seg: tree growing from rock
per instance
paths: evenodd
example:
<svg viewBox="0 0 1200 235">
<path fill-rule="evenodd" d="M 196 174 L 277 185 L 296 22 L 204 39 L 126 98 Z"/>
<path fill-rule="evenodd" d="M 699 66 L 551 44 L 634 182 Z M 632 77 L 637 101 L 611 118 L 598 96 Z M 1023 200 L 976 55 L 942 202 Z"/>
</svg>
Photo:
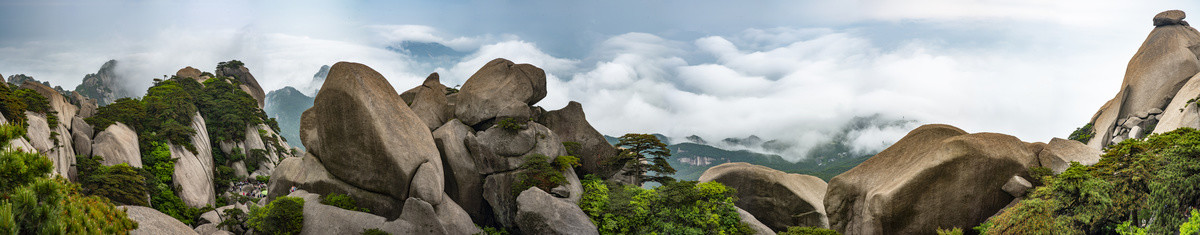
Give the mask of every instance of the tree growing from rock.
<svg viewBox="0 0 1200 235">
<path fill-rule="evenodd" d="M 651 134 L 639 134 L 632 133 L 626 134 L 619 138 L 619 143 L 615 146 L 622 150 L 612 162 L 617 166 L 623 166 L 626 170 L 623 174 L 627 176 L 632 176 L 636 178 L 635 182 L 639 185 L 645 182 L 650 181 L 662 183 L 673 181 L 668 175 L 675 173 L 675 170 L 667 161 L 671 155 L 671 153 L 666 144 L 662 142 L 655 136 Z M 654 171 L 654 175 L 647 174 Z"/>
</svg>

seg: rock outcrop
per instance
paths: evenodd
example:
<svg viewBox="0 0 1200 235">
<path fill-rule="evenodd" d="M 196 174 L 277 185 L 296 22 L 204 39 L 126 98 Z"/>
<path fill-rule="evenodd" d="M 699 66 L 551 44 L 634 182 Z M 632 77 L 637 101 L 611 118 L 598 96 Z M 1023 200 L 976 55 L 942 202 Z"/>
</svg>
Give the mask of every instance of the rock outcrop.
<svg viewBox="0 0 1200 235">
<path fill-rule="evenodd" d="M 500 58 L 491 61 L 486 64 L 466 81 L 457 95 L 455 107 L 455 116 L 469 126 L 475 126 L 482 122 L 495 119 L 512 118 L 519 121 L 528 120 L 532 115 L 529 106 L 538 102 L 546 96 L 546 75 L 542 69 L 528 64 L 516 64 L 508 60 Z"/>
<path fill-rule="evenodd" d="M 516 222 L 523 233 L 528 234 L 560 234 L 564 235 L 587 234 L 598 234 L 597 227 L 592 223 L 587 215 L 577 205 L 556 198 L 536 187 L 532 187 L 520 193 L 517 199 L 518 211 L 516 215 Z"/>
<path fill-rule="evenodd" d="M 332 67 L 326 82 L 315 100 L 313 107 L 303 113 L 301 124 L 301 138 L 309 153 L 316 157 L 332 176 L 354 187 L 367 191 L 380 193 L 401 202 L 413 195 L 435 205 L 441 203 L 440 195 L 444 187 L 441 159 L 430 131 L 407 106 L 401 105 L 403 101 L 384 77 L 374 70 L 362 64 L 339 62 Z"/>
<path fill-rule="evenodd" d="M 482 221 L 488 216 L 484 210 L 483 187 L 484 175 L 478 170 L 475 160 L 466 147 L 466 139 L 475 137 L 471 128 L 456 120 L 451 120 L 444 125 L 438 128 L 432 133 L 443 161 L 446 186 L 445 191 L 449 197 L 464 209 L 473 219 Z"/>
<path fill-rule="evenodd" d="M 139 206 L 119 206 L 118 209 L 126 210 L 128 218 L 138 223 L 138 228 L 129 232 L 129 234 L 145 234 L 149 235 L 170 234 L 198 234 L 192 228 L 168 215 L 151 208 Z"/>
<path fill-rule="evenodd" d="M 123 123 L 116 122 L 106 127 L 104 131 L 96 135 L 95 140 L 91 143 L 93 156 L 98 156 L 103 159 L 102 164 L 111 166 L 122 163 L 126 163 L 134 167 L 142 167 L 142 164 L 137 133 Z"/>
<path fill-rule="evenodd" d="M 756 235 L 763 235 L 776 234 L 772 229 L 761 222 L 753 215 L 746 211 L 740 208 L 736 208 L 739 216 L 742 222 L 747 224 L 750 228 L 754 230 Z"/>
<path fill-rule="evenodd" d="M 1189 78 L 1186 84 L 1182 87 L 1163 111 L 1153 132 L 1155 134 L 1168 132 L 1183 127 L 1200 128 L 1200 104 L 1193 102 L 1189 102 L 1200 96 L 1200 73 Z"/>
<path fill-rule="evenodd" d="M 735 204 L 738 208 L 746 210 L 761 222 L 775 231 L 786 231 L 788 227 L 796 226 L 828 228 L 829 224 L 823 203 L 827 186 L 825 182 L 819 178 L 810 175 L 792 174 L 762 166 L 739 162 L 722 164 L 708 169 L 700 177 L 700 182 L 708 182 L 715 181 L 737 190 L 737 195 L 739 199 Z"/>
<path fill-rule="evenodd" d="M 72 124 L 70 129 L 74 150 L 77 155 L 92 156 L 92 145 L 93 127 L 89 124 L 80 116 L 76 116 L 71 120 Z"/>
<path fill-rule="evenodd" d="M 1140 138 L 1146 134 L 1143 130 L 1154 129 L 1166 107 L 1176 96 L 1188 80 L 1200 71 L 1200 52 L 1192 49 L 1200 46 L 1200 32 L 1189 26 L 1182 20 L 1184 16 L 1183 11 L 1174 10 L 1161 13 L 1154 17 L 1154 28 L 1128 64 L 1124 79 L 1116 96 L 1102 107 L 1091 119 L 1096 133 L 1087 145 L 1097 149 L 1130 138 Z M 1186 100 L 1194 97 L 1177 97 Z"/>
<path fill-rule="evenodd" d="M 251 73 L 248 68 L 240 64 L 236 64 L 232 66 L 219 66 L 215 72 L 217 76 L 221 76 L 233 78 L 240 83 L 239 88 L 252 96 L 258 103 L 258 108 L 263 108 L 265 100 L 265 93 L 257 81 Z"/>
<path fill-rule="evenodd" d="M 75 116 L 78 111 L 78 107 L 70 103 L 64 96 L 54 89 L 44 84 L 31 81 L 27 81 L 19 86 L 22 89 L 31 89 L 47 99 L 50 107 L 56 114 L 59 119 L 61 124 L 65 124 L 67 129 L 71 127 L 70 119 Z M 61 134 L 66 134 L 65 132 Z"/>
<path fill-rule="evenodd" d="M 559 110 L 550 111 L 541 116 L 538 122 L 543 124 L 565 142 L 573 142 L 578 144 L 578 149 L 574 153 L 580 160 L 582 167 L 581 175 L 592 174 L 609 175 L 616 169 L 601 169 L 601 163 L 617 155 L 617 150 L 607 142 L 603 135 L 593 128 L 587 121 L 581 103 L 570 101 L 567 106 Z"/>
<path fill-rule="evenodd" d="M 188 207 L 199 208 L 216 203 L 214 188 L 214 176 L 213 172 L 214 166 L 210 141 L 206 129 L 205 121 L 198 111 L 192 118 L 190 126 L 196 133 L 190 139 L 195 151 L 189 149 L 181 143 L 170 143 L 169 148 L 172 158 L 176 159 L 173 182 L 178 189 L 177 194 Z"/>
<path fill-rule="evenodd" d="M 412 110 L 426 125 L 431 131 L 439 127 L 447 121 L 454 115 L 454 111 L 448 104 L 446 97 L 446 86 L 440 83 L 439 76 L 437 73 L 432 73 L 426 79 L 423 84 L 402 93 L 401 97 Z"/>
<path fill-rule="evenodd" d="M 953 126 L 935 124 L 922 126 L 912 131 L 893 145 L 857 166 L 833 178 L 829 183 L 824 202 L 831 228 L 845 234 L 879 234 L 886 233 L 903 234 L 926 233 L 941 228 L 966 228 L 976 226 L 1016 198 L 1001 189 L 1013 176 L 1028 177 L 1027 169 L 1038 164 L 1032 145 L 1011 136 L 993 133 L 969 134 Z"/>
</svg>

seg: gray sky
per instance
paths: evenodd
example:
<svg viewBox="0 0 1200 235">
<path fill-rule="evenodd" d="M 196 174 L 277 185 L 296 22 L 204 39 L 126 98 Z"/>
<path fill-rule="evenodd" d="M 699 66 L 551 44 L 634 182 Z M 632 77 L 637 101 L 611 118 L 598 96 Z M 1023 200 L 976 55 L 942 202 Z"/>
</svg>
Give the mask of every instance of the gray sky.
<svg viewBox="0 0 1200 235">
<path fill-rule="evenodd" d="M 218 61 L 243 60 L 268 91 L 291 85 L 311 92 L 310 78 L 320 66 L 342 61 L 362 62 L 379 71 L 401 91 L 417 85 L 429 72 L 440 71 L 444 84 L 460 84 L 490 58 L 502 57 L 543 67 L 549 73 L 549 96 L 538 105 L 556 110 L 572 99 L 583 103 L 590 122 L 604 133 L 657 132 L 676 138 L 696 134 L 711 140 L 752 135 L 797 143 L 802 150 L 823 140 L 852 117 L 877 114 L 927 123 L 947 123 L 971 132 L 1009 133 L 1029 142 L 1063 137 L 1088 120 L 1097 108 L 1116 93 L 1128 61 L 1152 27 L 1151 16 L 1168 8 L 1200 13 L 1199 3 L 1191 1 L 1143 1 L 1130 3 L 1085 1 L 963 1 L 941 0 L 899 1 L 520 1 L 316 1 L 48 1 L 0 0 L 0 75 L 25 74 L 71 89 L 108 59 L 121 60 L 120 72 L 134 79 L 142 91 L 155 78 L 189 65 L 210 72 Z M 402 41 L 437 42 L 468 55 L 442 64 L 385 49 Z M 867 150 L 881 149 L 905 134 L 912 127 L 864 131 L 852 141 Z"/>
</svg>

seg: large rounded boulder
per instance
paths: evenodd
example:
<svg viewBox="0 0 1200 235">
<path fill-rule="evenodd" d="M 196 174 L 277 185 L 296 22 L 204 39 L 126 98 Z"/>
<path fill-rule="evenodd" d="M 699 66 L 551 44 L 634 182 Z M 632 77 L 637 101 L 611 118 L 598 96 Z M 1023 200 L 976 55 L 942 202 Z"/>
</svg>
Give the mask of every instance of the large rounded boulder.
<svg viewBox="0 0 1200 235">
<path fill-rule="evenodd" d="M 788 227 L 794 226 L 827 228 L 829 224 L 823 203 L 827 185 L 823 180 L 814 176 L 788 173 L 762 166 L 741 162 L 718 165 L 708 169 L 700 177 L 700 182 L 708 182 L 715 181 L 737 190 L 738 201 L 734 205 L 747 211 L 765 225 L 776 231 L 786 231 Z"/>
<path fill-rule="evenodd" d="M 91 144 L 93 155 L 103 158 L 102 164 L 111 166 L 122 163 L 126 163 L 134 167 L 142 167 L 142 164 L 137 134 L 130 128 L 124 124 L 119 122 L 115 122 L 107 127 L 97 135 Z"/>
<path fill-rule="evenodd" d="M 187 205 L 194 208 L 201 208 L 207 205 L 215 205 L 216 201 L 214 185 L 214 160 L 212 156 L 210 140 L 208 135 L 205 121 L 198 111 L 192 117 L 191 128 L 197 132 L 190 137 L 192 149 L 187 148 L 183 143 L 170 143 L 169 148 L 172 159 L 176 159 L 173 184 L 180 189 L 177 192 L 181 200 Z"/>
<path fill-rule="evenodd" d="M 1032 145 L 1011 136 L 993 133 L 969 134 L 952 126 L 935 124 L 922 126 L 912 131 L 893 145 L 857 166 L 831 179 L 824 201 L 831 228 L 845 234 L 918 234 L 929 233 L 939 228 L 971 228 L 981 223 L 1016 198 L 1002 188 L 1016 176 L 1028 178 L 1028 168 L 1038 164 Z"/>
<path fill-rule="evenodd" d="M 130 234 L 197 234 L 191 227 L 170 216 L 151 208 L 139 206 L 119 206 L 118 209 L 124 209 L 130 219 L 138 223 L 138 228 L 128 232 Z"/>
<path fill-rule="evenodd" d="M 435 205 L 441 202 L 441 193 L 444 187 L 441 159 L 429 128 L 413 113 L 383 76 L 365 65 L 347 62 L 340 62 L 331 67 L 329 74 L 315 99 L 313 107 L 304 112 L 301 119 L 301 138 L 308 151 L 314 155 L 332 176 L 362 190 L 384 194 L 402 202 L 412 195 Z"/>
<path fill-rule="evenodd" d="M 517 64 L 502 57 L 489 62 L 481 68 L 466 81 L 457 95 L 455 107 L 455 116 L 466 124 L 472 126 L 490 120 L 502 118 L 513 118 L 519 121 L 527 120 L 532 114 L 529 105 L 535 104 L 546 96 L 546 76 L 543 70 L 535 66 L 527 64 Z"/>
</svg>

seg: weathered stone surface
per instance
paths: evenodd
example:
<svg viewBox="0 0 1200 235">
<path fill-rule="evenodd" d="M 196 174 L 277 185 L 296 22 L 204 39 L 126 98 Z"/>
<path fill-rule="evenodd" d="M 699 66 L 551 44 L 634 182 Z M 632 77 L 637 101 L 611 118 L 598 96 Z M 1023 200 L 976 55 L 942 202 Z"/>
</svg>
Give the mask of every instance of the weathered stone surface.
<svg viewBox="0 0 1200 235">
<path fill-rule="evenodd" d="M 35 149 L 39 152 L 45 153 L 49 151 L 54 145 L 53 141 L 50 139 L 51 133 L 51 129 L 48 124 L 45 115 L 32 112 L 26 111 L 26 119 L 27 121 L 26 136 Z"/>
<path fill-rule="evenodd" d="M 977 226 L 1015 198 L 1000 188 L 1015 175 L 1028 177 L 1027 169 L 1038 164 L 1031 145 L 1011 136 L 993 133 L 968 134 L 960 129 L 946 125 L 935 124 L 922 126 L 912 131 L 893 145 L 852 169 L 833 178 L 829 183 L 824 202 L 831 228 L 845 234 L 904 234 L 927 233 L 938 228 L 964 228 Z"/>
<path fill-rule="evenodd" d="M 82 118 L 88 118 L 93 116 L 97 112 L 98 106 L 97 100 L 92 98 L 86 97 L 76 91 L 72 91 L 71 95 L 75 100 L 79 101 L 79 110 L 76 116 Z"/>
<path fill-rule="evenodd" d="M 433 208 L 429 203 L 414 198 L 408 199 L 405 203 L 404 210 L 399 220 L 387 221 L 382 217 L 368 213 L 342 209 L 337 207 L 321 204 L 318 194 L 310 193 L 303 190 L 292 192 L 289 196 L 304 198 L 304 214 L 302 234 L 358 234 L 367 229 L 379 229 L 392 234 L 448 234 L 438 221 Z"/>
<path fill-rule="evenodd" d="M 532 126 L 533 122 L 524 122 L 525 128 L 520 130 L 514 131 L 494 126 L 484 131 L 477 133 L 478 140 L 489 147 L 495 154 L 507 157 L 518 157 L 530 152 L 538 142 L 539 135 L 545 135 L 549 130 Z"/>
<path fill-rule="evenodd" d="M 448 198 L 448 195 L 443 193 L 443 197 L 446 197 L 443 202 L 435 206 L 435 211 L 442 226 L 444 227 L 448 234 L 478 234 L 484 232 L 477 227 L 472 218 L 465 210 L 456 203 Z"/>
<path fill-rule="evenodd" d="M 178 195 L 183 202 L 190 207 L 199 208 L 209 205 L 215 204 L 215 194 L 213 184 L 213 160 L 210 145 L 204 118 L 197 112 L 192 117 L 192 121 L 190 125 L 196 132 L 190 139 L 195 151 L 193 152 L 182 145 L 173 143 L 168 146 L 172 158 L 178 160 L 175 164 L 174 181 Z"/>
<path fill-rule="evenodd" d="M 1097 135 L 1087 144 L 1098 149 L 1111 144 L 1116 137 L 1117 120 L 1127 118 L 1156 108 L 1161 109 L 1168 105 L 1188 79 L 1200 71 L 1200 63 L 1197 52 L 1190 49 L 1200 46 L 1200 32 L 1189 26 L 1178 24 L 1165 24 L 1153 29 L 1128 64 L 1124 79 L 1115 98 L 1107 103 L 1092 119 Z M 1155 24 L 1159 26 L 1160 22 L 1169 23 L 1177 19 L 1182 23 L 1183 12 L 1168 11 L 1155 16 Z M 1142 125 L 1142 130 L 1150 127 Z"/>
<path fill-rule="evenodd" d="M 827 186 L 825 182 L 819 178 L 810 175 L 792 174 L 762 166 L 738 162 L 723 164 L 710 168 L 703 173 L 699 180 L 705 182 L 715 181 L 737 190 L 739 200 L 734 204 L 739 208 L 744 209 L 764 224 L 776 231 L 786 231 L 788 227 L 796 226 L 828 228 L 829 224 L 823 203 Z"/>
<path fill-rule="evenodd" d="M 84 133 L 80 132 L 72 132 L 71 134 L 74 150 L 76 154 L 81 155 L 88 156 L 92 155 L 91 139 Z"/>
<path fill-rule="evenodd" d="M 517 208 L 516 196 L 513 191 L 512 186 L 516 179 L 519 171 L 500 173 L 489 175 L 485 178 L 483 192 L 483 196 L 493 212 L 492 218 L 499 224 L 505 227 L 514 227 Z"/>
<path fill-rule="evenodd" d="M 142 164 L 137 134 L 130 128 L 124 124 L 119 122 L 115 122 L 107 127 L 103 131 L 96 135 L 96 139 L 92 142 L 93 156 L 99 156 L 103 159 L 102 164 L 110 166 L 122 163 L 127 163 L 131 166 L 136 167 L 142 167 Z"/>
<path fill-rule="evenodd" d="M 213 224 L 219 224 L 224 221 L 223 218 L 229 218 L 225 212 L 225 211 L 229 209 L 237 209 L 248 215 L 249 213 L 249 207 L 243 204 L 239 204 L 229 205 L 217 208 L 211 211 L 206 212 L 201 215 L 198 222 L 200 224 L 208 223 Z"/>
<path fill-rule="evenodd" d="M 776 234 L 772 229 L 761 222 L 753 215 L 746 211 L 740 208 L 735 207 L 737 211 L 742 222 L 747 224 L 750 228 L 754 230 L 756 235 L 763 235 Z"/>
<path fill-rule="evenodd" d="M 118 206 L 119 209 L 124 209 L 130 219 L 138 223 L 138 229 L 130 231 L 130 234 L 145 234 L 149 235 L 170 234 L 198 234 L 192 228 L 168 215 L 151 208 L 136 206 Z"/>
<path fill-rule="evenodd" d="M 237 66 L 235 67 L 221 67 L 216 71 L 216 75 L 234 78 L 242 85 L 238 87 L 256 99 L 259 109 L 263 108 L 265 100 L 265 93 L 255 78 L 245 66 Z"/>
<path fill-rule="evenodd" d="M 355 63 L 339 62 L 332 67 L 326 81 L 315 99 L 314 106 L 303 113 L 301 121 L 301 138 L 308 151 L 317 157 L 330 174 L 350 185 L 368 191 L 381 193 L 401 201 L 409 196 L 411 183 L 421 164 L 428 162 L 436 167 L 426 172 L 433 175 L 423 188 L 436 189 L 440 193 L 444 187 L 442 179 L 441 160 L 430 131 L 406 105 L 400 105 L 403 101 L 383 76 L 367 66 Z"/>
<path fill-rule="evenodd" d="M 1169 10 L 1159 13 L 1153 17 L 1153 26 L 1183 25 L 1189 25 L 1183 20 L 1186 16 L 1185 12 L 1178 10 Z"/>
<path fill-rule="evenodd" d="M 215 223 L 213 224 L 204 224 L 199 226 L 194 230 L 197 234 L 202 235 L 231 235 L 235 234 L 228 231 L 220 230 Z"/>
<path fill-rule="evenodd" d="M 531 114 L 528 106 L 536 103 L 546 96 L 546 76 L 543 70 L 532 65 L 526 64 L 517 64 L 505 59 L 499 58 L 489 62 L 481 68 L 464 83 L 457 96 L 455 107 L 455 117 L 472 126 L 491 119 L 512 118 L 519 120 L 527 120 Z"/>
<path fill-rule="evenodd" d="M 63 123 L 51 128 L 47 121 L 47 117 L 42 114 L 26 111 L 27 124 L 28 124 L 26 136 L 32 147 L 52 160 L 54 164 L 54 169 L 53 174 L 66 177 L 70 177 L 75 161 L 74 149 L 72 145 L 72 140 L 68 139 L 70 133 Z"/>
<path fill-rule="evenodd" d="M 446 87 L 440 83 L 439 77 L 437 73 L 432 73 L 421 85 L 411 89 L 401 94 L 402 97 L 412 110 L 431 131 L 441 126 L 454 116 L 454 111 L 448 105 L 445 93 Z"/>
<path fill-rule="evenodd" d="M 477 170 L 475 160 L 466 147 L 466 140 L 469 136 L 473 137 L 472 129 L 456 120 L 451 120 L 437 129 L 432 133 L 437 146 L 440 151 L 444 168 L 445 191 L 451 199 L 464 209 L 473 219 L 484 220 L 482 189 L 484 175 Z"/>
<path fill-rule="evenodd" d="M 333 194 L 334 193 L 347 195 L 356 200 L 361 207 L 369 209 L 373 213 L 391 219 L 397 218 L 402 210 L 403 201 L 384 194 L 364 190 L 351 185 L 336 178 L 327 171 L 321 160 L 310 154 L 300 158 L 286 158 L 276 168 L 272 175 L 268 184 L 268 199 L 288 194 L 292 187 L 323 195 Z"/>
<path fill-rule="evenodd" d="M 1162 113 L 1153 133 L 1165 133 L 1183 127 L 1200 128 L 1200 106 L 1195 103 L 1188 103 L 1188 101 L 1200 96 L 1200 73 L 1191 77 L 1177 93 Z"/>
<path fill-rule="evenodd" d="M 601 169 L 600 163 L 617 155 L 617 150 L 607 142 L 603 135 L 593 128 L 587 121 L 581 103 L 570 101 L 567 106 L 559 110 L 551 111 L 541 116 L 539 122 L 548 128 L 563 141 L 578 143 L 580 148 L 574 154 L 579 156 L 582 165 L 580 174 L 611 174 L 616 169 Z"/>
<path fill-rule="evenodd" d="M 524 191 L 517 197 L 518 209 L 516 216 L 516 221 L 521 231 L 527 234 L 598 234 L 597 228 L 580 208 L 574 204 L 559 200 L 538 188 L 534 187 Z"/>
<path fill-rule="evenodd" d="M 1080 163 L 1084 165 L 1092 165 L 1096 163 L 1100 160 L 1100 156 L 1103 152 L 1085 145 L 1077 141 L 1058 138 L 1054 138 L 1037 154 L 1040 165 L 1043 167 L 1049 168 L 1056 173 L 1061 173 L 1067 169 L 1072 161 Z"/>
<path fill-rule="evenodd" d="M 1033 187 L 1031 183 L 1020 176 L 1013 176 L 1009 181 L 1002 186 L 1003 190 L 1011 195 L 1016 198 L 1019 198 L 1025 194 L 1029 189 Z"/>
</svg>

